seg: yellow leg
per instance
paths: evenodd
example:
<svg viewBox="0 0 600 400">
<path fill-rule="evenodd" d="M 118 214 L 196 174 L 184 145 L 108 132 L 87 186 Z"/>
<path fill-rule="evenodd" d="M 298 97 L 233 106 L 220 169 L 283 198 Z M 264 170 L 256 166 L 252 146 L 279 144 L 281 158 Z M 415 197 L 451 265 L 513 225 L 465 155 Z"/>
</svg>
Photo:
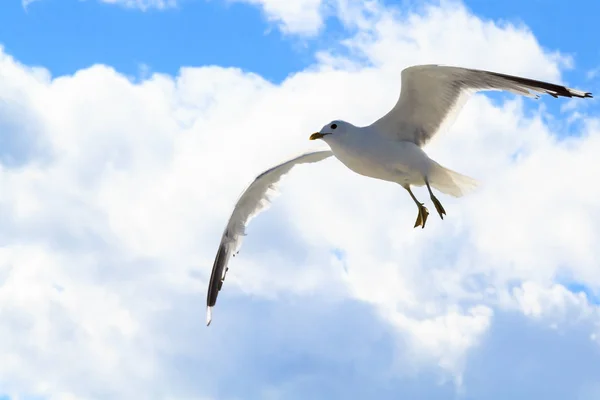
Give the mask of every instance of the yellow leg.
<svg viewBox="0 0 600 400">
<path fill-rule="evenodd" d="M 414 195 L 411 190 L 409 185 L 404 186 L 403 184 L 403 186 L 409 193 L 411 197 L 417 206 L 418 208 L 418 215 L 414 226 L 415 228 L 419 226 L 420 226 L 424 229 L 426 221 L 429 214 L 428 210 L 424 205 L 424 204 L 419 202 Z"/>
<path fill-rule="evenodd" d="M 426 179 L 426 185 L 430 195 L 430 197 L 437 211 L 441 218 L 441 220 L 446 213 L 446 212 L 439 200 L 435 197 L 432 191 L 428 181 Z"/>
</svg>

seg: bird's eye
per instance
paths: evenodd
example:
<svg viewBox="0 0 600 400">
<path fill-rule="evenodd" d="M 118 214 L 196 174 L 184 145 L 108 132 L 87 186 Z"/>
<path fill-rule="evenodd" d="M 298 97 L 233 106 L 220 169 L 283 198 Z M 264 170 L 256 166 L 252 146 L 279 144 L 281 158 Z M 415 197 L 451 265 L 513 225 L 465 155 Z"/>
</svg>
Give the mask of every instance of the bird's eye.
<svg viewBox="0 0 600 400">
<path fill-rule="evenodd" d="M 336 129 L 337 127 L 337 123 L 336 125 L 335 123 L 331 125 L 331 129 Z"/>
</svg>

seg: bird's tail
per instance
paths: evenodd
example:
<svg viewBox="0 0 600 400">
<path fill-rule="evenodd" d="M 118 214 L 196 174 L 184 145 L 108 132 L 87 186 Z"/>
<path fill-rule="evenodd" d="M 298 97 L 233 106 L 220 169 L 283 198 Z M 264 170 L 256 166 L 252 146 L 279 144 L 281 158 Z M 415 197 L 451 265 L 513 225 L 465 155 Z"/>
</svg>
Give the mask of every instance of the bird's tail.
<svg viewBox="0 0 600 400">
<path fill-rule="evenodd" d="M 455 197 L 460 197 L 474 190 L 478 185 L 478 181 L 473 178 L 463 175 L 442 166 L 436 163 L 435 162 L 429 173 L 428 178 L 429 182 L 432 187 L 445 194 Z"/>
</svg>

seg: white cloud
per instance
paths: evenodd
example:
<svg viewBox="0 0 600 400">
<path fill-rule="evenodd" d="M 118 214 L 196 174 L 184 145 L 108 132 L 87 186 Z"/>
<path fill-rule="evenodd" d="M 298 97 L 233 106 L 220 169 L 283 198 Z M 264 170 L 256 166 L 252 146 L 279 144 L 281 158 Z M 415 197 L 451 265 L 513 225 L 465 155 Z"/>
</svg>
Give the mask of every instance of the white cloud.
<svg viewBox="0 0 600 400">
<path fill-rule="evenodd" d="M 232 398 L 299 398 L 334 397 L 358 387 L 332 378 L 352 365 L 368 397 L 391 397 L 384 376 L 405 392 L 437 389 L 437 381 L 426 376 L 432 370 L 462 384 L 461 390 L 491 399 L 495 393 L 477 385 L 484 371 L 512 379 L 510 371 L 498 371 L 492 361 L 514 357 L 517 369 L 528 362 L 519 353 L 530 350 L 537 361 L 572 353 L 589 361 L 599 320 L 597 305 L 567 290 L 566 282 L 575 282 L 597 292 L 600 286 L 595 250 L 600 243 L 600 194 L 594 185 L 600 130 L 598 119 L 588 118 L 578 136 L 560 140 L 549 128 L 545 109 L 533 101 L 513 98 L 500 103 L 478 95 L 469 102 L 453 128 L 430 146 L 428 152 L 446 166 L 483 180 L 482 190 L 462 199 L 441 198 L 449 214 L 443 222 L 431 216 L 425 231 L 411 228 L 417 211 L 406 193 L 394 185 L 357 176 L 334 160 L 294 171 L 282 184 L 283 195 L 251 225 L 239 257 L 233 261 L 210 328 L 203 327 L 205 289 L 220 233 L 239 191 L 260 171 L 287 156 L 309 148 L 308 134 L 332 119 L 341 118 L 366 125 L 393 105 L 398 93 L 401 68 L 414 63 L 435 62 L 473 66 L 556 81 L 573 62 L 560 54 L 545 52 L 528 29 L 481 20 L 454 3 L 402 15 L 373 7 L 356 34 L 345 43 L 369 65 L 331 53 L 321 53 L 318 63 L 277 85 L 239 70 L 214 67 L 184 68 L 177 77 L 155 74 L 135 83 L 106 66 L 96 65 L 70 76 L 52 78 L 42 69 L 27 68 L 0 51 L 0 217 L 0 317 L 0 389 L 15 397 L 35 394 L 53 398 Z M 599 384 L 583 372 L 563 377 L 572 391 L 591 398 Z M 520 335 L 532 333 L 554 344 L 551 351 Z M 496 347 L 496 338 L 504 336 L 525 348 Z M 289 365 L 284 352 L 312 367 Z M 542 371 L 522 369 L 523 376 L 544 376 Z M 381 343 L 393 343 L 394 361 Z M 333 248 L 342 251 L 341 261 L 331 254 Z M 545 332 L 546 326 L 568 334 Z"/>
<path fill-rule="evenodd" d="M 354 29 L 358 28 L 367 29 L 373 27 L 373 20 L 383 10 L 377 0 L 366 0 L 359 2 L 352 0 L 298 0 L 294 1 L 280 0 L 224 0 L 231 2 L 247 3 L 261 8 L 268 21 L 275 23 L 280 31 L 286 34 L 293 34 L 305 37 L 315 37 L 325 29 L 327 18 L 337 18 L 345 28 Z"/>
<path fill-rule="evenodd" d="M 299 0 L 295 1 L 279 0 L 227 0 L 229 1 L 242 2 L 260 6 L 263 10 L 268 20 L 277 23 L 282 32 L 289 33 L 312 36 L 317 34 L 323 26 L 324 20 L 324 0 Z"/>
</svg>

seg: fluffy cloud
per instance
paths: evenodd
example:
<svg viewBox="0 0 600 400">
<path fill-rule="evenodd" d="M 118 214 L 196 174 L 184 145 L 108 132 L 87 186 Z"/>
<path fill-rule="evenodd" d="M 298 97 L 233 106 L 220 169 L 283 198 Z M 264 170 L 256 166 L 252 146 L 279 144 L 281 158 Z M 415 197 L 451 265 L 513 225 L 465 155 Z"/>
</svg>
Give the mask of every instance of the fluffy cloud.
<svg viewBox="0 0 600 400">
<path fill-rule="evenodd" d="M 442 164 L 483 181 L 480 191 L 461 199 L 440 197 L 449 215 L 443 222 L 431 215 L 425 231 L 411 228 L 417 211 L 407 194 L 395 185 L 354 175 L 334 159 L 295 170 L 285 180 L 273 207 L 253 221 L 239 257 L 233 261 L 210 328 L 203 327 L 205 290 L 221 230 L 240 191 L 257 173 L 288 156 L 314 146 L 307 134 L 336 117 L 366 125 L 390 108 L 397 97 L 401 68 L 414 63 L 437 62 L 480 67 L 556 81 L 574 61 L 559 53 L 545 51 L 526 28 L 483 21 L 455 3 L 408 13 L 373 7 L 356 34 L 344 41 L 352 56 L 321 52 L 316 64 L 276 85 L 238 69 L 213 67 L 183 68 L 176 77 L 156 74 L 136 83 L 106 66 L 94 65 L 71 76 L 51 77 L 46 70 L 24 66 L 0 51 L 0 216 L 0 317 L 0 390 L 16 398 L 30 394 L 56 399 L 85 398 L 325 398 L 349 396 L 446 398 L 457 389 L 470 398 L 523 398 L 533 392 L 560 399 L 565 387 L 583 399 L 596 398 L 599 392 L 597 353 L 598 309 L 593 297 L 571 290 L 576 286 L 595 294 L 600 286 L 595 250 L 600 243 L 599 189 L 593 185 L 600 142 L 600 122 L 580 109 L 580 119 L 560 123 L 539 103 L 510 96 L 499 100 L 479 95 L 469 102 L 451 130 L 429 146 L 428 152 Z M 562 359 L 573 360 L 568 372 L 554 366 Z M 578 135 L 565 137 L 562 132 L 575 130 Z"/>
<path fill-rule="evenodd" d="M 281 31 L 285 33 L 291 33 L 310 36 L 316 35 L 321 29 L 324 23 L 324 9 L 325 5 L 323 0 L 300 0 L 296 1 L 276 0 L 229 0 L 260 6 L 269 21 L 276 22 Z"/>
<path fill-rule="evenodd" d="M 366 30 L 373 26 L 373 18 L 382 11 L 378 1 L 366 0 L 359 2 L 351 0 L 299 0 L 295 1 L 277 0 L 226 0 L 224 1 L 244 3 L 259 6 L 262 10 L 267 20 L 275 24 L 282 33 L 297 35 L 301 37 L 314 38 L 326 28 L 326 21 L 330 18 L 335 18 L 342 24 L 345 29 L 354 29 L 359 28 Z"/>
</svg>

